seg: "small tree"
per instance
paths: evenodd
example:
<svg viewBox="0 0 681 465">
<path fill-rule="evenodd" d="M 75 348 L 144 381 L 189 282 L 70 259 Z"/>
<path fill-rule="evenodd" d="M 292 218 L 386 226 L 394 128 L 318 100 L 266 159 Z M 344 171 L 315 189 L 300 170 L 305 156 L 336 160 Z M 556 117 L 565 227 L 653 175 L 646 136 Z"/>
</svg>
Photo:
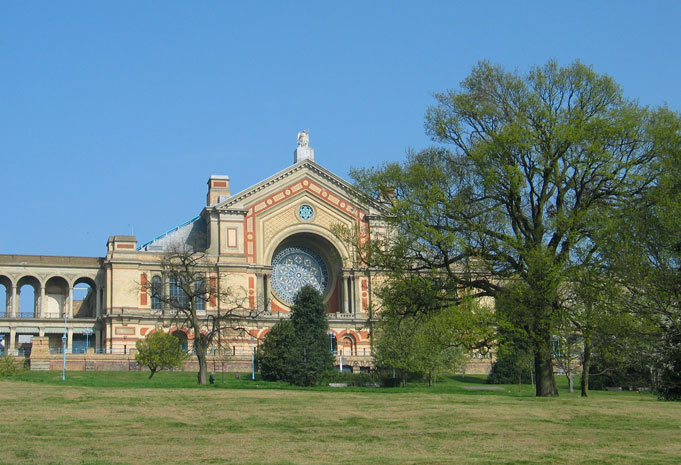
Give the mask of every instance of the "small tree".
<svg viewBox="0 0 681 465">
<path fill-rule="evenodd" d="M 293 384 L 302 385 L 314 385 L 325 371 L 333 369 L 333 355 L 330 351 L 327 333 L 329 328 L 322 296 L 314 287 L 307 285 L 299 290 L 295 297 L 292 309 L 291 321 L 295 342 L 293 353 L 293 359 L 289 381 Z"/>
<path fill-rule="evenodd" d="M 140 340 L 136 342 L 137 353 L 134 357 L 139 364 L 146 366 L 150 369 L 149 379 L 151 379 L 156 372 L 164 369 L 179 368 L 187 357 L 178 338 L 161 330 L 159 330 L 147 335 L 144 340 Z"/>
<path fill-rule="evenodd" d="M 461 368 L 464 350 L 481 349 L 485 346 L 483 333 L 475 329 L 482 327 L 479 321 L 472 322 L 470 316 L 472 307 L 477 308 L 477 317 L 484 318 L 488 309 L 479 306 L 469 299 L 464 299 L 460 305 L 437 310 L 431 310 L 427 315 L 404 312 L 402 308 L 385 308 L 377 325 L 375 344 L 377 365 L 381 367 L 399 369 L 402 375 L 402 386 L 406 387 L 409 373 L 417 374 L 428 378 L 430 387 L 434 384 L 436 375 L 441 372 Z"/>
</svg>

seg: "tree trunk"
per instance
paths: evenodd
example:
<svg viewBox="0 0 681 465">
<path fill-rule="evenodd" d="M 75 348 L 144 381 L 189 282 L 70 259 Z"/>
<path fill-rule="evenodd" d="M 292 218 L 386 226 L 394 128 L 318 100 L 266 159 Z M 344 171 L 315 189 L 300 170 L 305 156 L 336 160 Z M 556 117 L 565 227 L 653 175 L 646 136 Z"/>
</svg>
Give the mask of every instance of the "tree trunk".
<svg viewBox="0 0 681 465">
<path fill-rule="evenodd" d="M 591 359 L 591 341 L 589 337 L 585 337 L 584 342 L 582 365 L 581 390 L 581 397 L 588 397 L 589 383 L 589 379 Z"/>
<path fill-rule="evenodd" d="M 429 374 L 428 379 L 429 383 L 429 387 L 433 387 L 434 383 L 434 379 L 433 370 L 429 370 Z"/>
<path fill-rule="evenodd" d="M 155 373 L 157 371 L 154 369 L 149 370 L 151 371 L 149 376 L 148 379 L 151 379 Z"/>
<path fill-rule="evenodd" d="M 199 365 L 199 371 L 197 375 L 199 385 L 205 385 L 207 381 L 207 371 L 206 348 L 200 346 L 200 344 L 196 346 L 197 338 L 195 338 L 195 345 L 194 347 L 197 358 Z"/>
<path fill-rule="evenodd" d="M 573 375 L 570 373 L 569 373 L 565 376 L 567 376 L 569 384 L 569 392 L 572 393 L 574 392 Z"/>
<path fill-rule="evenodd" d="M 405 388 L 407 387 L 407 376 L 406 370 L 403 374 L 402 387 Z"/>
<path fill-rule="evenodd" d="M 536 397 L 551 397 L 558 396 L 558 392 L 556 387 L 555 380 L 553 373 L 553 361 L 551 355 L 551 342 L 550 337 L 535 348 L 535 363 L 536 385 Z"/>
</svg>

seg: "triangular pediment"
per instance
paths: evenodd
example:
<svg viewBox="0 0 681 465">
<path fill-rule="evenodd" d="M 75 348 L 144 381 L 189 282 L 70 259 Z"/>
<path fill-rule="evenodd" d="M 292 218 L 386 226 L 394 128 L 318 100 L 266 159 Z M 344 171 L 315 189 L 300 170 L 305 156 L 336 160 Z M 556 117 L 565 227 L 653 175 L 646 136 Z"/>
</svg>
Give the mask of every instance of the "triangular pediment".
<svg viewBox="0 0 681 465">
<path fill-rule="evenodd" d="M 206 209 L 221 211 L 243 211 L 253 208 L 279 191 L 287 193 L 287 188 L 294 188 L 300 182 L 304 189 L 315 189 L 315 186 L 319 186 L 323 189 L 319 192 L 326 198 L 339 198 L 338 205 L 352 204 L 362 209 L 367 214 L 379 214 L 379 210 L 373 205 L 369 205 L 361 199 L 353 185 L 311 160 L 305 160 L 291 166 L 252 186 Z"/>
</svg>

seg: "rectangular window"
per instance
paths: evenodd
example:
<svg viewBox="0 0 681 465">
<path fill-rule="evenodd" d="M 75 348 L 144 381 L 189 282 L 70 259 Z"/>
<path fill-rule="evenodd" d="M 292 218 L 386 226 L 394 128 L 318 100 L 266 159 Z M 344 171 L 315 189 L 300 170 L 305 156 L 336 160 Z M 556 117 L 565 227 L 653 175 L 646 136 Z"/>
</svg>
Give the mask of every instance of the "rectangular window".
<svg viewBox="0 0 681 465">
<path fill-rule="evenodd" d="M 169 284 L 169 296 L 171 300 L 171 305 L 176 308 L 186 308 L 188 303 L 187 296 L 182 287 L 182 277 L 176 275 L 171 277 Z"/>
<path fill-rule="evenodd" d="M 195 280 L 195 295 L 194 297 L 196 310 L 201 311 L 205 310 L 205 302 L 206 294 L 205 283 L 205 279 L 201 277 Z"/>
<path fill-rule="evenodd" d="M 152 276 L 151 293 L 151 308 L 154 310 L 161 310 L 162 286 L 162 279 L 158 276 Z"/>
</svg>

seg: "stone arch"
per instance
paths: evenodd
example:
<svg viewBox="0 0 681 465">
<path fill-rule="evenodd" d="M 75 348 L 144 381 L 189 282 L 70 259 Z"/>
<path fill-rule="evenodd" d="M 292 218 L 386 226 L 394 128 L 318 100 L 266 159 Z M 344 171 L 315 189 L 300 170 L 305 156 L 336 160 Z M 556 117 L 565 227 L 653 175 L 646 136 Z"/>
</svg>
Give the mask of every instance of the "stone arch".
<svg viewBox="0 0 681 465">
<path fill-rule="evenodd" d="M 90 277 L 86 276 L 83 276 L 76 279 L 73 284 L 73 317 L 77 318 L 96 317 L 97 300 L 98 294 L 96 281 Z"/>
<path fill-rule="evenodd" d="M 0 275 L 0 317 L 10 317 L 12 313 L 12 294 L 13 282 L 8 276 L 4 275 Z"/>
<path fill-rule="evenodd" d="M 346 334 L 342 335 L 339 341 L 339 350 L 342 350 L 344 356 L 350 356 L 357 355 L 357 340 L 353 335 L 349 333 L 344 333 Z"/>
<path fill-rule="evenodd" d="M 336 237 L 335 235 L 325 228 L 314 224 L 297 224 L 284 229 L 279 233 L 273 237 L 269 244 L 265 244 L 264 254 L 263 255 L 264 263 L 270 264 L 274 254 L 282 242 L 293 236 L 301 234 L 311 237 L 318 237 L 328 242 L 338 255 L 341 261 L 341 267 L 347 267 L 347 263 L 349 259 L 350 254 L 345 244 Z"/>
<path fill-rule="evenodd" d="M 180 328 L 176 328 L 173 330 L 171 330 L 171 334 L 179 339 L 183 349 L 187 354 L 189 351 L 189 345 L 188 336 L 186 331 Z"/>
<path fill-rule="evenodd" d="M 36 277 L 32 275 L 24 275 L 17 282 L 16 290 L 17 294 L 17 302 L 15 306 L 17 314 L 20 318 L 34 318 L 40 316 L 40 297 L 41 281 Z"/>
<path fill-rule="evenodd" d="M 70 293 L 70 286 L 68 282 L 64 277 L 58 276 L 52 276 L 45 282 L 45 303 L 43 304 L 44 316 L 50 318 L 61 318 L 68 309 L 69 302 L 68 301 Z"/>
<path fill-rule="evenodd" d="M 276 245 L 267 251 L 268 265 L 275 266 L 274 264 L 286 250 L 296 250 L 311 260 L 314 265 L 315 260 L 320 261 L 320 266 L 312 265 L 321 275 L 326 274 L 323 292 L 322 293 L 329 312 L 337 312 L 340 306 L 339 297 L 339 284 L 343 271 L 343 261 L 342 256 L 335 244 L 323 236 L 313 233 L 300 231 L 288 235 L 282 236 Z M 271 282 L 263 285 L 267 285 L 269 292 L 268 298 L 272 298 L 274 303 L 278 306 L 290 307 L 292 297 L 290 292 L 286 291 L 286 295 L 282 294 L 283 282 L 276 280 L 283 280 L 282 276 L 274 267 L 269 276 Z M 314 281 L 321 285 L 320 281 Z"/>
</svg>

